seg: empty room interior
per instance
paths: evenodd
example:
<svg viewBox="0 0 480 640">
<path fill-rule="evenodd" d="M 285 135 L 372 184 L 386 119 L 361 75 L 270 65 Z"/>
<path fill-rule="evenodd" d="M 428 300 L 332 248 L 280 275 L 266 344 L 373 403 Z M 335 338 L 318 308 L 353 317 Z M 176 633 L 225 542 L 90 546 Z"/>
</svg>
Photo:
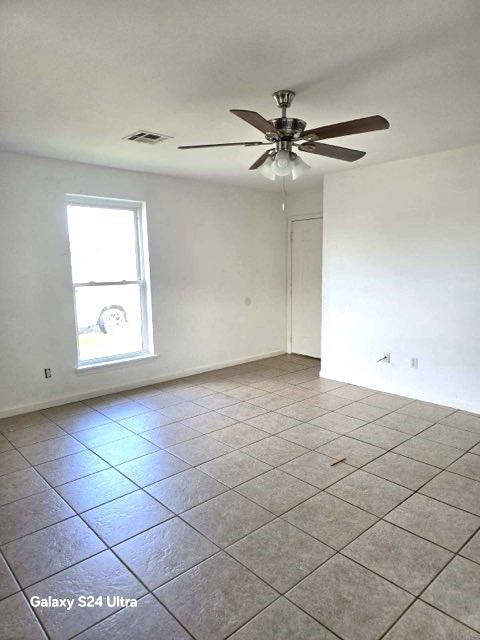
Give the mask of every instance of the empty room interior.
<svg viewBox="0 0 480 640">
<path fill-rule="evenodd" d="M 2 0 L 0 8 L 0 640 L 480 640 L 480 2 L 474 0 L 84 0 Z"/>
</svg>

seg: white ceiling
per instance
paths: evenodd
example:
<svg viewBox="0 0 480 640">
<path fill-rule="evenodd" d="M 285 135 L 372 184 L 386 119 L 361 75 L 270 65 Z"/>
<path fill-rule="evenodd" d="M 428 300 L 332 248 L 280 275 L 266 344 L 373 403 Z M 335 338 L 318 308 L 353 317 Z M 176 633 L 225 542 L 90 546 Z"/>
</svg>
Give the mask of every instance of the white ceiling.
<svg viewBox="0 0 480 640">
<path fill-rule="evenodd" d="M 179 151 L 176 145 L 255 140 L 263 138 L 259 132 L 228 112 L 232 108 L 256 110 L 269 119 L 279 114 L 270 96 L 275 89 L 290 88 L 298 92 L 289 114 L 306 120 L 310 127 L 381 113 L 391 121 L 390 130 L 336 139 L 331 142 L 368 151 L 357 166 L 480 143 L 479 117 L 480 91 L 480 4 L 479 0 L 219 0 L 2 0 L 0 7 L 0 145 L 3 149 L 118 167 L 272 189 L 280 188 L 247 168 L 265 148 L 234 148 Z M 304 153 L 312 169 L 307 177 L 286 187 L 291 190 L 315 188 L 323 173 L 356 166 Z M 121 138 L 141 128 L 174 136 L 173 140 L 154 146 L 125 141 Z"/>
</svg>

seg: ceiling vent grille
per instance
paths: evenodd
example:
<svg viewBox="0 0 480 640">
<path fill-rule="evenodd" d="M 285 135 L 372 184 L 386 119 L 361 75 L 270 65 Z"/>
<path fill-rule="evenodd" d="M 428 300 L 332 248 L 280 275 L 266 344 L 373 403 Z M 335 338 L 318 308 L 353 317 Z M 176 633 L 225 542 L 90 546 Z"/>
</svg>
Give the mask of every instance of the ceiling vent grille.
<svg viewBox="0 0 480 640">
<path fill-rule="evenodd" d="M 172 138 L 172 136 L 152 132 L 143 130 L 139 130 L 125 137 L 124 139 L 140 143 L 149 144 L 156 144 Z"/>
</svg>

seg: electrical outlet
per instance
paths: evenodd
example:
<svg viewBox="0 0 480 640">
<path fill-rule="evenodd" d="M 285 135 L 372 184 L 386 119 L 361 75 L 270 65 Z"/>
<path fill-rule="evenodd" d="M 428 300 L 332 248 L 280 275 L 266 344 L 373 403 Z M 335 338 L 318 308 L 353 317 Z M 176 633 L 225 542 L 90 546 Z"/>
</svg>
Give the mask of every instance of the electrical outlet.
<svg viewBox="0 0 480 640">
<path fill-rule="evenodd" d="M 52 377 L 51 368 L 45 368 L 44 371 L 45 378 L 48 379 Z"/>
<path fill-rule="evenodd" d="M 418 369 L 418 358 L 416 357 L 412 357 L 410 363 L 410 367 L 413 368 Z"/>
</svg>

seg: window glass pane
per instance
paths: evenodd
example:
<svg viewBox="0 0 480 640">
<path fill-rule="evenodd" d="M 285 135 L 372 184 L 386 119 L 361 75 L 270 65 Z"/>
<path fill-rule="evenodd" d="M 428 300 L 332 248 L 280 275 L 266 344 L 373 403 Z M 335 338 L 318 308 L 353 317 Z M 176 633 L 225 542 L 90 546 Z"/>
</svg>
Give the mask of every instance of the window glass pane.
<svg viewBox="0 0 480 640">
<path fill-rule="evenodd" d="M 79 350 L 79 358 L 81 362 L 125 354 L 137 353 L 142 351 L 142 322 L 140 285 L 133 284 L 129 285 L 118 285 L 75 287 L 75 296 Z"/>
<path fill-rule="evenodd" d="M 137 280 L 136 229 L 135 212 L 131 209 L 123 209 L 83 206 L 67 205 L 73 281 L 75 283 L 95 281 L 96 282 L 106 282 L 128 280 Z"/>
</svg>

